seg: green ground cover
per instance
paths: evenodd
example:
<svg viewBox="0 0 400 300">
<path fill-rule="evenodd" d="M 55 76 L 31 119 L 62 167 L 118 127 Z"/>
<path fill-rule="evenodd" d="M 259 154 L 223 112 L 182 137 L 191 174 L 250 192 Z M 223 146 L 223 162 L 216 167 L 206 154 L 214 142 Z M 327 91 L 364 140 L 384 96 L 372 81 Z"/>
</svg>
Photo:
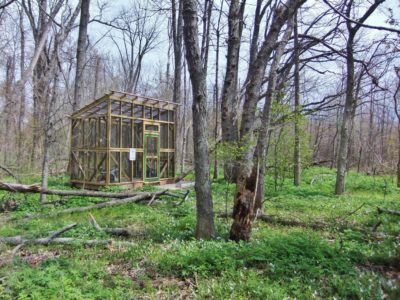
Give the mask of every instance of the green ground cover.
<svg viewBox="0 0 400 300">
<path fill-rule="evenodd" d="M 318 222 L 330 225 L 325 230 L 314 230 L 307 227 L 283 226 L 256 221 L 252 241 L 245 243 L 236 243 L 228 240 L 230 220 L 216 217 L 218 236 L 214 241 L 197 241 L 192 238 L 195 225 L 194 190 L 191 194 L 190 200 L 177 208 L 174 204 L 177 199 L 169 198 L 153 206 L 131 204 L 91 211 L 102 227 L 127 227 L 142 234 L 129 240 L 134 243 L 132 247 L 120 247 L 112 244 L 100 247 L 87 247 L 78 244 L 69 246 L 52 245 L 46 246 L 24 246 L 12 262 L 0 266 L 0 299 L 250 299 L 367 299 L 400 299 L 399 274 L 400 270 L 399 217 L 376 214 L 377 206 L 400 210 L 400 192 L 391 176 L 366 176 L 350 172 L 347 182 L 347 195 L 338 197 L 333 195 L 334 171 L 322 168 L 312 168 L 304 171 L 302 187 L 294 188 L 290 178 L 275 192 L 272 178 L 267 178 L 265 213 L 280 218 L 300 221 L 307 224 Z M 0 214 L 0 236 L 46 237 L 50 232 L 77 221 L 78 226 L 62 235 L 84 239 L 108 239 L 107 234 L 98 232 L 89 223 L 88 212 L 51 217 L 24 219 L 25 214 L 44 213 L 69 207 L 83 206 L 104 200 L 69 196 L 65 205 L 44 207 L 38 204 L 38 195 L 16 195 L 0 191 L 0 202 L 13 198 L 21 203 L 16 212 Z M 212 184 L 216 212 L 231 211 L 234 187 L 219 179 Z M 68 177 L 53 177 L 50 183 L 51 188 L 68 189 Z M 0 244 L 0 260 L 5 261 L 13 247 Z M 375 234 L 370 230 L 380 219 L 382 223 Z M 27 178 L 26 183 L 38 182 L 38 178 Z M 55 195 L 48 199 L 59 200 Z"/>
</svg>

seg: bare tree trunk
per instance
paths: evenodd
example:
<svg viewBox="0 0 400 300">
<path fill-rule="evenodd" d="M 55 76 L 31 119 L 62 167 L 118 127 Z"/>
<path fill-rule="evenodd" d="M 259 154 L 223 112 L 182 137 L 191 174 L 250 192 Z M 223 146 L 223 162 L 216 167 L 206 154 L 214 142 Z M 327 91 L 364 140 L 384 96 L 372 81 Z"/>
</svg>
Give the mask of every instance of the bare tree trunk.
<svg viewBox="0 0 400 300">
<path fill-rule="evenodd" d="M 345 190 L 345 177 L 347 165 L 347 160 L 349 143 L 351 119 L 353 107 L 355 106 L 354 100 L 354 62 L 353 45 L 354 37 L 351 33 L 347 42 L 347 55 L 346 59 L 347 65 L 346 93 L 346 95 L 344 110 L 342 116 L 342 121 L 340 133 L 340 140 L 338 153 L 337 170 L 336 184 L 335 193 L 339 195 L 343 194 Z"/>
<path fill-rule="evenodd" d="M 42 190 L 46 190 L 48 188 L 49 166 L 49 151 L 51 146 L 53 142 L 53 134 L 54 130 L 53 125 L 53 120 L 54 108 L 57 97 L 58 75 L 59 77 L 58 70 L 56 70 L 53 81 L 53 88 L 51 97 L 46 105 L 45 112 L 45 133 L 43 149 L 42 174 L 41 182 L 41 186 Z M 47 201 L 46 194 L 42 193 L 40 195 L 40 200 L 42 203 Z"/>
<path fill-rule="evenodd" d="M 215 57 L 216 61 L 215 65 L 216 65 L 215 75 L 214 90 L 214 97 L 215 117 L 214 138 L 215 142 L 214 157 L 214 171 L 213 178 L 216 179 L 218 178 L 219 170 L 218 157 L 218 153 L 217 149 L 218 145 L 217 139 L 218 141 L 219 118 L 219 108 L 218 110 L 219 104 L 219 64 L 220 42 L 220 22 L 221 20 L 224 1 L 221 1 L 221 5 L 217 24 L 216 33 L 216 52 Z"/>
<path fill-rule="evenodd" d="M 285 33 L 276 50 L 270 69 L 269 74 L 267 91 L 261 119 L 261 125 L 259 132 L 255 154 L 255 160 L 259 162 L 257 165 L 253 165 L 252 176 L 256 176 L 258 171 L 258 183 L 256 191 L 255 207 L 255 211 L 261 211 L 263 207 L 265 186 L 265 169 L 267 153 L 268 137 L 270 126 L 270 120 L 272 104 L 276 101 L 277 89 L 277 73 L 278 67 L 289 39 L 291 36 L 293 29 L 293 22 L 289 22 Z"/>
<path fill-rule="evenodd" d="M 22 164 L 23 140 L 23 126 L 25 115 L 25 107 L 26 109 L 25 100 L 25 85 L 23 85 L 20 95 L 19 111 L 18 120 L 18 146 L 17 161 L 19 166 L 23 165 Z M 23 74 L 25 67 L 25 34 L 23 12 L 21 11 L 19 12 L 20 20 L 20 58 L 20 73 Z"/>
<path fill-rule="evenodd" d="M 286 3 L 279 6 L 274 9 L 273 16 L 269 30 L 265 34 L 265 38 L 254 60 L 249 69 L 247 78 L 248 78 L 243 109 L 239 146 L 245 149 L 241 155 L 238 165 L 238 175 L 236 187 L 235 201 L 233 211 L 233 222 L 230 233 L 230 239 L 237 241 L 240 240 L 249 240 L 251 236 L 252 226 L 255 214 L 255 202 L 259 177 L 259 173 L 252 172 L 253 166 L 254 146 L 250 146 L 253 145 L 257 104 L 260 96 L 260 91 L 265 73 L 265 69 L 276 43 L 283 25 L 292 18 L 298 7 L 306 1 L 304 0 L 288 0 Z"/>
<path fill-rule="evenodd" d="M 87 33 L 88 24 L 89 20 L 89 12 L 90 0 L 81 0 L 81 13 L 80 19 L 78 40 L 77 47 L 77 57 L 76 55 L 77 60 L 75 81 L 74 94 L 74 98 L 73 102 L 72 107 L 73 112 L 75 112 L 81 107 L 83 96 L 83 74 L 85 65 L 86 55 Z"/>
<path fill-rule="evenodd" d="M 346 3 L 345 12 L 347 18 L 346 22 L 348 34 L 346 48 L 347 51 L 346 56 L 346 66 L 347 70 L 346 83 L 346 96 L 344 109 L 342 117 L 342 121 L 340 133 L 340 140 L 338 153 L 337 170 L 335 194 L 340 195 L 345 192 L 345 179 L 348 157 L 348 150 L 350 141 L 351 125 L 354 118 L 357 102 L 354 96 L 355 78 L 354 40 L 357 33 L 362 25 L 384 0 L 377 0 L 371 5 L 360 19 L 358 19 L 358 23 L 353 26 L 350 20 L 353 1 Z"/>
<path fill-rule="evenodd" d="M 301 180 L 301 166 L 300 141 L 300 111 L 299 113 L 300 107 L 300 52 L 298 38 L 298 33 L 297 12 L 294 16 L 294 78 L 294 86 L 295 90 L 294 101 L 295 110 L 294 123 L 294 185 L 299 187 Z"/>
<path fill-rule="evenodd" d="M 48 95 L 47 84 L 44 78 L 48 70 L 47 51 L 46 47 L 48 34 L 52 20 L 48 19 L 46 12 L 48 4 L 46 0 L 41 0 L 36 3 L 40 6 L 38 20 L 37 24 L 31 21 L 34 17 L 33 13 L 30 6 L 26 6 L 24 1 L 22 2 L 25 12 L 26 12 L 31 23 L 32 30 L 36 48 L 42 47 L 43 50 L 37 55 L 37 61 L 32 68 L 33 74 L 32 83 L 33 81 L 33 104 L 32 127 L 32 145 L 30 163 L 31 168 L 35 167 L 35 162 L 37 158 L 37 151 L 43 124 L 40 115 L 41 117 L 42 106 L 46 103 Z"/>
<path fill-rule="evenodd" d="M 182 0 L 171 0 L 172 8 L 172 36 L 173 40 L 174 62 L 174 71 L 173 94 L 173 101 L 180 104 L 182 103 L 182 65 L 183 67 L 182 58 L 183 54 L 182 47 L 182 28 L 183 24 L 182 13 Z M 182 118 L 182 113 L 181 109 L 185 110 L 185 107 L 179 106 L 178 109 L 176 118 L 177 118 L 179 126 L 177 129 L 176 140 L 180 142 L 183 138 L 184 132 L 183 122 L 180 122 Z M 176 163 L 181 162 L 181 157 L 184 153 L 183 149 L 179 147 L 176 154 Z M 179 2 L 177 7 L 176 2 Z"/>
<path fill-rule="evenodd" d="M 243 30 L 243 18 L 245 2 L 244 0 L 240 5 L 240 0 L 232 0 L 230 4 L 228 19 L 228 38 L 226 66 L 226 71 L 221 98 L 221 120 L 222 142 L 235 143 L 238 141 L 238 124 L 237 111 L 239 98 L 237 91 L 238 80 L 239 58 L 242 32 Z M 226 163 L 224 166 L 225 179 L 232 182 L 235 182 L 237 173 L 231 163 Z"/>
<path fill-rule="evenodd" d="M 180 172 L 182 174 L 184 173 L 185 163 L 186 152 L 187 138 L 186 132 L 187 114 L 187 88 L 186 67 L 185 63 L 184 61 L 183 70 L 184 82 L 183 80 L 184 85 L 183 90 L 184 88 L 183 102 L 183 106 L 182 125 L 181 123 L 182 131 L 181 155 Z"/>
<path fill-rule="evenodd" d="M 399 187 L 400 189 L 400 111 L 398 105 L 398 100 L 400 93 L 400 68 L 395 68 L 395 72 L 397 76 L 398 81 L 396 90 L 393 96 L 395 113 L 396 114 L 398 125 L 397 123 L 398 137 L 398 153 L 397 172 L 397 187 Z"/>
<path fill-rule="evenodd" d="M 13 101 L 13 96 L 12 89 L 14 81 L 15 75 L 15 57 L 9 56 L 6 63 L 6 71 L 5 94 L 5 99 L 6 101 L 4 109 L 5 125 L 3 152 L 4 155 L 3 160 L 5 165 L 9 164 L 10 155 L 9 151 L 11 147 L 10 139 L 12 115 Z"/>
<path fill-rule="evenodd" d="M 101 58 L 99 55 L 98 57 L 96 57 L 95 75 L 94 85 L 93 98 L 96 99 L 99 93 L 98 89 L 99 89 L 100 72 Z"/>
<path fill-rule="evenodd" d="M 397 187 L 400 188 L 400 119 L 397 121 L 399 122 L 398 129 L 398 155 L 397 172 Z"/>
<path fill-rule="evenodd" d="M 195 179 L 196 201 L 197 215 L 196 238 L 201 239 L 208 239 L 215 236 L 214 215 L 210 181 L 209 176 L 210 165 L 209 160 L 209 151 L 207 135 L 207 103 L 206 72 L 204 62 L 201 58 L 198 37 L 197 12 L 197 1 L 193 0 L 183 0 L 184 38 L 186 49 L 186 56 L 192 85 L 193 97 L 193 136 L 195 163 Z"/>
</svg>

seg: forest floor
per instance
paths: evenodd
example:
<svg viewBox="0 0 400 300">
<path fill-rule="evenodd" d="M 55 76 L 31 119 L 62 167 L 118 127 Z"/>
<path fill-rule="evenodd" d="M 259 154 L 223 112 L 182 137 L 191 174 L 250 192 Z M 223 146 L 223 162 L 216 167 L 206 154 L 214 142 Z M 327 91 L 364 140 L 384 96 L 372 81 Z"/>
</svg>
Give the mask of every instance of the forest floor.
<svg viewBox="0 0 400 300">
<path fill-rule="evenodd" d="M 194 191 L 190 191 L 190 199 L 180 206 L 175 205 L 177 199 L 168 198 L 153 205 L 130 204 L 90 211 L 102 227 L 128 227 L 140 235 L 129 239 L 133 246 L 118 246 L 111 243 L 106 246 L 87 247 L 78 243 L 73 245 L 22 246 L 12 260 L 8 259 L 14 247 L 0 244 L 0 299 L 261 299 L 389 299 L 400 299 L 400 217 L 377 213 L 377 207 L 400 210 L 400 190 L 395 187 L 394 178 L 387 176 L 367 176 L 350 172 L 347 181 L 347 192 L 345 196 L 333 196 L 335 178 L 333 170 L 322 168 L 304 169 L 302 185 L 294 188 L 290 177 L 275 188 L 273 178 L 267 178 L 265 213 L 279 219 L 296 220 L 308 224 L 319 222 L 328 226 L 324 229 L 315 230 L 306 226 L 284 226 L 256 220 L 252 240 L 246 243 L 236 243 L 228 240 L 230 220 L 216 217 L 218 236 L 214 241 L 197 241 L 192 238 L 195 225 L 195 210 Z M 72 223 L 78 223 L 77 227 L 64 233 L 61 237 L 74 237 L 82 239 L 110 239 L 106 233 L 96 231 L 89 222 L 89 212 L 25 219 L 26 214 L 40 214 L 69 207 L 84 206 L 104 199 L 69 197 L 64 205 L 41 207 L 38 194 L 25 195 L 0 192 L 0 202 L 15 199 L 21 203 L 17 210 L 8 214 L 0 213 L 0 237 L 21 235 L 30 238 L 48 236 L 50 232 Z M 234 187 L 219 179 L 212 183 L 216 214 L 231 210 Z M 51 177 L 50 188 L 68 189 L 68 177 Z M 379 221 L 383 222 L 374 233 L 371 228 Z M 39 182 L 39 178 L 28 178 L 25 183 Z M 55 196 L 49 196 L 47 200 L 60 200 Z M 155 190 L 153 186 L 145 190 Z"/>
</svg>

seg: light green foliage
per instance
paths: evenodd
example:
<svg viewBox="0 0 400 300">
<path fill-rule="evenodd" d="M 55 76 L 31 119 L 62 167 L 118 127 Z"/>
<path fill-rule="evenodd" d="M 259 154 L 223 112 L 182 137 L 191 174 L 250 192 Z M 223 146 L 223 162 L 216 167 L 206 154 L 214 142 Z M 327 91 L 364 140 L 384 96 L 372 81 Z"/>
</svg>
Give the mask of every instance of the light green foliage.
<svg viewBox="0 0 400 300">
<path fill-rule="evenodd" d="M 230 164 L 235 164 L 241 156 L 245 154 L 250 148 L 256 146 L 256 139 L 251 140 L 249 135 L 245 135 L 240 143 L 234 142 L 222 142 L 218 144 L 217 150 L 217 157 L 220 162 Z"/>
<path fill-rule="evenodd" d="M 112 245 L 90 248 L 80 245 L 67 246 L 51 245 L 46 247 L 24 246 L 12 264 L 0 266 L 0 299 L 175 299 L 183 295 L 199 299 L 333 299 L 382 299 L 386 294 L 389 299 L 399 299 L 400 289 L 397 282 L 391 278 L 394 269 L 400 265 L 400 249 L 397 237 L 400 227 L 398 216 L 377 215 L 376 206 L 398 210 L 399 191 L 391 177 L 366 176 L 350 172 L 347 181 L 347 194 L 339 197 L 333 195 L 334 171 L 324 168 L 311 168 L 303 170 L 303 179 L 301 187 L 293 187 L 291 177 L 282 181 L 280 190 L 274 191 L 274 177 L 266 178 L 266 192 L 265 213 L 284 219 L 294 219 L 310 224 L 317 221 L 332 224 L 327 230 L 313 230 L 309 228 L 281 226 L 255 221 L 252 240 L 247 243 L 235 243 L 227 239 L 230 227 L 230 219 L 215 218 L 219 236 L 215 241 L 197 241 L 192 238 L 195 225 L 195 212 L 194 191 L 191 192 L 189 201 L 178 207 L 173 204 L 178 200 L 170 197 L 153 206 L 133 204 L 97 210 L 91 212 L 102 227 L 127 227 L 144 235 L 129 239 L 135 244 L 131 247 L 118 248 Z M 109 239 L 108 235 L 94 230 L 88 222 L 88 213 L 80 213 L 52 218 L 22 219 L 26 213 L 44 212 L 94 203 L 105 200 L 74 197 L 64 199 L 67 203 L 61 206 L 43 208 L 38 203 L 38 195 L 11 195 L 1 191 L 0 198 L 14 197 L 21 202 L 19 210 L 10 214 L 17 220 L 7 222 L 0 213 L 0 236 L 23 235 L 29 237 L 42 237 L 63 226 L 77 221 L 78 226 L 62 235 L 84 239 Z M 230 200 L 229 209 L 235 188 L 221 179 L 212 183 L 216 212 L 224 212 L 226 195 Z M 0 259 L 6 256 L 14 247 L 0 245 Z M 371 234 L 371 227 L 379 220 L 383 221 L 376 236 Z M 51 188 L 68 188 L 65 184 L 52 179 Z M 347 229 L 340 228 L 343 222 L 348 225 Z M 49 196 L 49 200 L 58 200 L 56 196 Z M 156 187 L 145 187 L 152 190 Z"/>
<path fill-rule="evenodd" d="M 286 178 L 291 177 L 293 173 L 294 161 L 294 145 L 293 124 L 290 122 L 284 123 L 286 124 L 276 126 L 275 130 L 273 130 L 270 136 L 267 160 L 267 168 L 273 176 L 274 180 L 274 190 L 282 189 L 283 184 Z M 305 119 L 303 116 L 299 116 L 298 120 L 300 128 L 304 128 L 300 132 L 300 146 L 301 164 L 303 169 L 308 167 L 310 165 L 312 157 L 312 150 L 309 146 L 309 135 L 305 129 Z M 272 116 L 274 120 L 278 120 L 286 116 L 291 114 L 291 108 L 287 105 L 285 105 L 274 103 L 272 110 Z M 285 121 L 294 121 L 290 118 Z"/>
</svg>

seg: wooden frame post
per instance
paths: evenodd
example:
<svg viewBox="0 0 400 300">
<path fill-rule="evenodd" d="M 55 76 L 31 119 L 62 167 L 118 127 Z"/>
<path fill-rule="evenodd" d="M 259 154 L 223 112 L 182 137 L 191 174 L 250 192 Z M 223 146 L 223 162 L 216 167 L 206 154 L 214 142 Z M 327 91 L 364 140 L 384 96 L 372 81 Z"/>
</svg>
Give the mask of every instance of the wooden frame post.
<svg viewBox="0 0 400 300">
<path fill-rule="evenodd" d="M 107 154 L 106 163 L 106 185 L 109 185 L 110 183 L 110 172 L 111 150 L 111 128 L 112 124 L 111 113 L 112 106 L 111 99 L 108 99 L 107 120 L 107 131 L 106 135 L 107 141 L 107 147 L 106 156 Z"/>
</svg>

